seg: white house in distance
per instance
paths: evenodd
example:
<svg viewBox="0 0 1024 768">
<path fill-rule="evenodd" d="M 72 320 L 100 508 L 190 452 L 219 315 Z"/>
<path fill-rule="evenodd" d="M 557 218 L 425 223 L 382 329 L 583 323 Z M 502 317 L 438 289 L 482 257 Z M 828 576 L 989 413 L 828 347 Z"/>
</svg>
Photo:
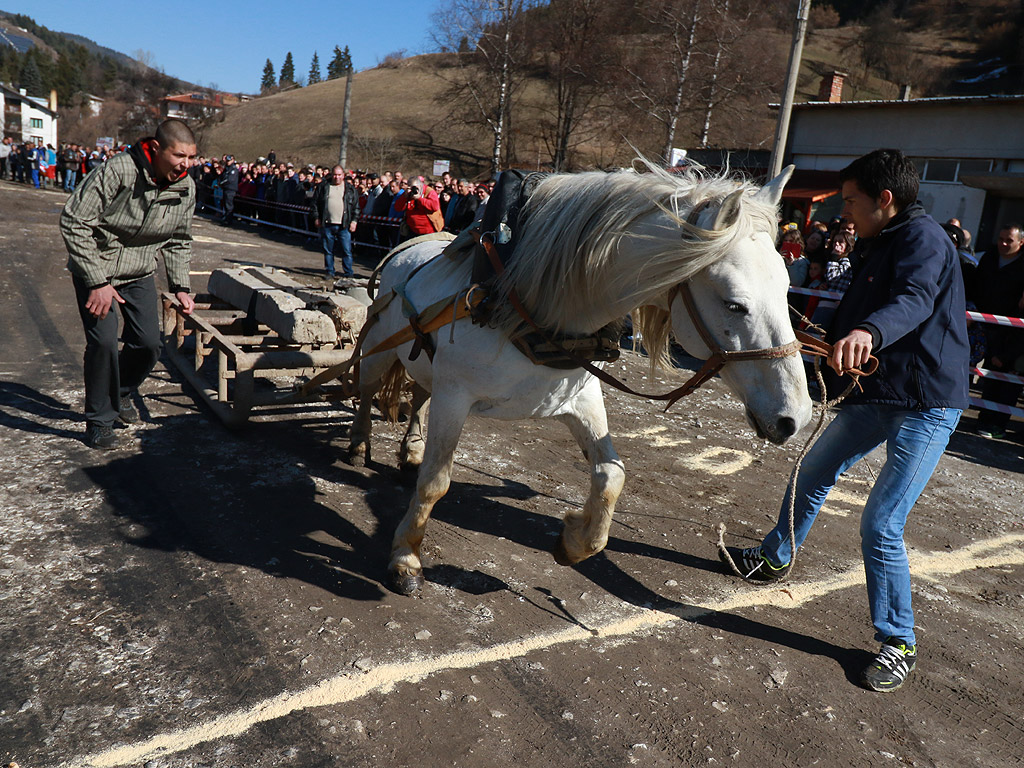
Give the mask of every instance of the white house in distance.
<svg viewBox="0 0 1024 768">
<path fill-rule="evenodd" d="M 899 148 L 914 161 L 921 176 L 919 200 L 935 219 L 942 222 L 955 217 L 973 234 L 976 247 L 981 251 L 989 246 L 1002 223 L 1024 221 L 1024 95 L 1000 95 L 864 101 L 829 101 L 841 92 L 841 76 L 838 72 L 831 77 L 831 87 L 822 86 L 823 100 L 794 105 L 785 156 L 800 170 L 836 173 L 859 156 L 881 147 Z M 839 202 L 832 198 L 827 214 Z"/>
<path fill-rule="evenodd" d="M 58 148 L 56 96 L 51 94 L 50 104 L 45 99 L 27 96 L 24 89 L 16 89 L 6 84 L 0 83 L 0 114 L 2 118 L 3 136 L 13 138 L 16 142 L 35 141 Z"/>
</svg>

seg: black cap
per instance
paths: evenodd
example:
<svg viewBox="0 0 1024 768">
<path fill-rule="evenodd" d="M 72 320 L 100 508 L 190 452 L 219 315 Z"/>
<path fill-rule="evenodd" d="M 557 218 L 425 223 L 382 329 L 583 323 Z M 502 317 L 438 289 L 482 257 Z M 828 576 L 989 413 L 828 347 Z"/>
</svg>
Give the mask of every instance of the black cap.
<svg viewBox="0 0 1024 768">
<path fill-rule="evenodd" d="M 948 223 L 945 223 L 941 225 L 956 247 L 959 248 L 963 247 L 966 238 L 965 237 L 962 228 Z"/>
</svg>

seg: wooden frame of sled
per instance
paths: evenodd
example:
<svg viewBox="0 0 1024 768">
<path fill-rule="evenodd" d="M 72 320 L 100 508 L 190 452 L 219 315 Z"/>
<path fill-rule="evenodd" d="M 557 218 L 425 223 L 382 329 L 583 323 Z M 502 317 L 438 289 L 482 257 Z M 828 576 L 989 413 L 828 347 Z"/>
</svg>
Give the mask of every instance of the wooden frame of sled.
<svg viewBox="0 0 1024 768">
<path fill-rule="evenodd" d="M 220 419 L 229 427 L 241 427 L 247 422 L 254 408 L 321 402 L 330 398 L 332 387 L 326 386 L 304 395 L 296 384 L 349 359 L 353 353 L 354 339 L 349 339 L 343 348 L 333 345 L 322 347 L 292 342 L 281 337 L 267 326 L 247 323 L 247 313 L 206 294 L 197 295 L 194 311 L 187 316 L 175 296 L 165 292 L 162 296 L 162 332 L 164 347 L 170 360 Z M 257 386 L 257 379 L 266 380 L 270 387 Z"/>
</svg>

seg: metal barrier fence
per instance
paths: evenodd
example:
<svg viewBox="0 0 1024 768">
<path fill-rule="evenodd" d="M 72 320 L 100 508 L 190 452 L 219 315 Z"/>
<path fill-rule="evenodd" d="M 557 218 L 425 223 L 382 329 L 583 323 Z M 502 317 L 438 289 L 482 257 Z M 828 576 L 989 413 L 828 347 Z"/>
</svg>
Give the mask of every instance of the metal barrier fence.
<svg viewBox="0 0 1024 768">
<path fill-rule="evenodd" d="M 1024 334 L 1024 318 L 1002 316 L 968 310 L 966 314 L 967 318 L 975 322 L 1019 328 Z M 991 410 L 1024 418 L 1024 408 L 998 403 L 971 395 L 971 406 L 978 409 Z M 1024 385 L 1024 376 L 993 371 L 975 366 L 970 369 L 969 373 L 980 378 L 990 378 L 995 380 Z M 839 300 L 843 297 L 842 293 L 804 288 L 790 287 L 789 293 L 822 298 L 833 300 Z"/>
</svg>

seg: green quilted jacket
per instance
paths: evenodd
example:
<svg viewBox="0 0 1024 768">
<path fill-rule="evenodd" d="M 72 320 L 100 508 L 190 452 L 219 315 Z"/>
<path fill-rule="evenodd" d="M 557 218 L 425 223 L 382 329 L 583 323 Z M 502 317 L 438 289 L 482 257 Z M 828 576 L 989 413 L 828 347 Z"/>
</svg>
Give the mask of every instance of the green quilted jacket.
<svg viewBox="0 0 1024 768">
<path fill-rule="evenodd" d="M 110 283 L 115 287 L 155 273 L 158 254 L 162 253 L 169 286 L 173 292 L 190 291 L 189 268 L 192 241 L 191 224 L 196 202 L 195 184 L 188 174 L 169 184 L 158 185 L 152 178 L 149 145 L 150 139 L 143 139 L 126 152 L 116 155 L 90 173 L 69 198 L 60 217 L 60 228 L 69 254 L 68 269 L 91 289 Z"/>
</svg>

